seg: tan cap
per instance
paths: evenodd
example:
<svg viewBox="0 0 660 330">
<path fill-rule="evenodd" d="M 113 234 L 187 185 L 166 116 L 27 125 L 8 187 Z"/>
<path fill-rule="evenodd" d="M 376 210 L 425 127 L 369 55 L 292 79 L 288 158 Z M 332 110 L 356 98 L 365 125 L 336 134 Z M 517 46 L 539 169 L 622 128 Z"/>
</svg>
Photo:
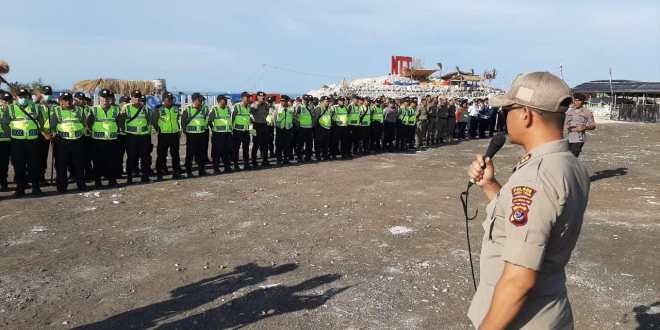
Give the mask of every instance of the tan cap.
<svg viewBox="0 0 660 330">
<path fill-rule="evenodd" d="M 548 72 L 532 72 L 518 75 L 512 83 L 511 89 L 506 94 L 495 96 L 490 99 L 490 105 L 494 107 L 508 107 L 515 104 L 527 106 L 540 110 L 551 112 L 566 112 L 571 99 L 571 92 L 569 86 L 562 80 L 558 77 Z"/>
</svg>

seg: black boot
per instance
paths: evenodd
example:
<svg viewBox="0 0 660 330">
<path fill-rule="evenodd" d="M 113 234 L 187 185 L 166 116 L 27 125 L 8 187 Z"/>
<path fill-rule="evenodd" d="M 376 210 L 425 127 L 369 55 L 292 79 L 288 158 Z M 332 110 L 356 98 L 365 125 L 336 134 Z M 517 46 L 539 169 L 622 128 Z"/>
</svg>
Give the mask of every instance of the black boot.
<svg viewBox="0 0 660 330">
<path fill-rule="evenodd" d="M 18 186 L 15 192 L 14 191 L 14 196 L 17 197 L 21 197 L 25 196 L 25 187 L 23 186 Z"/>
<path fill-rule="evenodd" d="M 34 182 L 32 186 L 32 190 L 31 195 L 34 196 L 39 196 L 43 195 L 43 193 L 40 188 L 40 186 L 38 182 Z"/>
</svg>

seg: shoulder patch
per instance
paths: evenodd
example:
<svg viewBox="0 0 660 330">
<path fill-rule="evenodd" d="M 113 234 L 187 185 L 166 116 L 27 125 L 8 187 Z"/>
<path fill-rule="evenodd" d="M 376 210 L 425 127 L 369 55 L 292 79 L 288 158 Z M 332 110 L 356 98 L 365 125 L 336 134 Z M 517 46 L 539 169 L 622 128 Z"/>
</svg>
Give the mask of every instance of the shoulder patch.
<svg viewBox="0 0 660 330">
<path fill-rule="evenodd" d="M 516 186 L 512 188 L 512 195 L 514 198 L 517 197 L 526 197 L 530 199 L 533 197 L 536 192 L 536 190 L 528 186 Z"/>
<path fill-rule="evenodd" d="M 512 212 L 509 221 L 516 226 L 523 226 L 527 224 L 529 210 L 532 204 L 532 199 L 536 192 L 536 190 L 530 187 L 526 186 L 517 186 L 512 188 Z"/>
</svg>

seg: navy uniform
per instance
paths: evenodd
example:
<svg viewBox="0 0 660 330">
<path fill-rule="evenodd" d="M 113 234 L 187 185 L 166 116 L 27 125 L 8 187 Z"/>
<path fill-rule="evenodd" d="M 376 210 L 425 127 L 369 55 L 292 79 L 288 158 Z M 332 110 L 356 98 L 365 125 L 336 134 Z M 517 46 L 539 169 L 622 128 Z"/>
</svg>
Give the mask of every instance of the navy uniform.
<svg viewBox="0 0 660 330">
<path fill-rule="evenodd" d="M 274 119 L 276 130 L 275 141 L 276 147 L 277 165 L 288 164 L 293 157 L 291 152 L 292 150 L 291 146 L 293 134 L 293 129 L 294 107 L 290 105 L 290 98 L 286 95 L 281 96 L 281 105 L 274 114 Z"/>
<path fill-rule="evenodd" d="M 180 144 L 181 128 L 180 122 L 181 118 L 181 111 L 178 106 L 173 103 L 174 99 L 174 94 L 167 92 L 162 95 L 164 103 L 154 110 L 152 121 L 152 125 L 156 128 L 158 134 L 157 147 L 156 172 L 158 180 L 162 180 L 164 175 L 167 171 L 167 157 L 168 151 L 171 158 L 173 179 L 179 179 L 181 175 L 181 169 L 179 148 Z"/>
<path fill-rule="evenodd" d="M 408 133 L 407 129 L 407 125 L 408 117 L 410 113 L 410 109 L 408 107 L 408 98 L 402 98 L 401 102 L 399 107 L 397 125 L 396 130 L 396 150 L 401 152 L 408 150 L 407 137 Z"/>
<path fill-rule="evenodd" d="M 251 114 L 249 101 L 250 95 L 247 91 L 246 92 L 241 93 L 241 102 L 234 105 L 232 113 L 233 145 L 233 154 L 235 170 L 241 170 L 238 164 L 239 158 L 239 151 L 242 151 L 242 154 L 244 169 L 248 170 L 251 168 L 250 161 L 250 126 L 253 119 Z"/>
<path fill-rule="evenodd" d="M 314 109 L 310 96 L 306 95 L 302 99 L 302 103 L 295 108 L 294 123 L 296 128 L 295 149 L 298 162 L 306 162 L 310 161 L 313 153 L 313 131 L 314 123 L 312 113 Z"/>
<path fill-rule="evenodd" d="M 52 108 L 50 122 L 52 134 L 54 138 L 55 165 L 56 167 L 56 183 L 57 191 L 61 193 L 67 192 L 68 188 L 68 172 L 70 169 L 79 190 L 86 191 L 86 187 L 83 167 L 84 165 L 83 161 L 87 158 L 83 153 L 83 138 L 85 131 L 86 112 L 82 107 L 73 107 L 73 95 L 67 92 L 62 94 L 59 99 L 60 105 Z"/>
<path fill-rule="evenodd" d="M 49 132 L 51 131 L 50 119 L 53 107 L 57 105 L 56 101 L 52 96 L 53 91 L 51 86 L 43 86 L 41 89 L 41 95 L 36 96 L 38 100 L 37 104 L 40 110 L 42 117 L 44 120 L 43 127 L 44 131 Z M 48 164 L 48 158 L 51 142 L 47 140 L 43 135 L 39 139 L 41 144 L 40 147 L 40 158 L 41 156 L 40 165 L 41 163 L 40 172 L 40 180 L 43 184 L 46 182 L 45 177 L 46 171 Z M 54 164 L 50 165 L 54 167 Z"/>
<path fill-rule="evenodd" d="M 328 97 L 325 96 L 321 97 L 319 105 L 315 107 L 313 114 L 315 131 L 314 132 L 314 148 L 316 160 L 329 160 L 330 155 L 329 150 L 331 136 L 332 122 L 332 108 L 328 102 Z"/>
<path fill-rule="evenodd" d="M 336 156 L 341 154 L 344 159 L 351 157 L 351 142 L 348 124 L 348 109 L 344 104 L 345 98 L 340 96 L 337 100 L 337 104 L 331 108 L 333 125 L 332 136 L 331 156 L 333 160 L 336 159 Z"/>
<path fill-rule="evenodd" d="M 348 133 L 347 133 L 350 145 L 351 146 L 347 149 L 349 158 L 353 154 L 357 154 L 358 152 L 360 141 L 360 113 L 362 109 L 360 102 L 361 102 L 361 98 L 358 96 L 353 96 L 350 104 L 347 108 L 348 114 Z"/>
<path fill-rule="evenodd" d="M 141 181 L 145 183 L 150 181 L 149 175 L 150 169 L 150 150 L 151 140 L 150 117 L 149 111 L 141 101 L 142 94 L 139 90 L 131 92 L 131 103 L 125 105 L 120 114 L 119 122 L 121 123 L 126 133 L 126 140 L 127 162 L 126 161 L 127 184 L 133 184 L 133 176 L 137 173 L 138 163 L 140 166 Z"/>
<path fill-rule="evenodd" d="M 83 172 L 86 179 L 92 178 L 93 168 L 93 161 L 91 156 L 92 152 L 93 145 L 91 137 L 91 132 L 87 129 L 85 129 L 84 136 L 82 137 L 83 151 Z M 85 94 L 81 92 L 77 92 L 73 94 L 74 100 L 74 106 L 87 115 L 89 114 L 89 107 L 88 102 L 89 100 Z"/>
<path fill-rule="evenodd" d="M 209 126 L 211 127 L 212 135 L 211 139 L 212 143 L 212 161 L 215 175 L 220 173 L 220 161 L 222 161 L 225 172 L 230 172 L 233 160 L 233 152 L 231 109 L 227 104 L 227 97 L 220 95 L 216 99 L 218 104 L 209 111 L 208 120 Z M 259 129 L 256 134 L 268 134 L 263 129 Z M 266 139 L 265 135 L 260 138 Z"/>
<path fill-rule="evenodd" d="M 121 174 L 125 173 L 124 168 L 124 161 L 127 157 L 126 146 L 126 133 L 123 126 L 118 130 L 118 139 L 117 137 L 118 143 L 121 162 Z M 122 110 L 130 103 L 130 96 L 122 96 L 119 100 L 119 109 Z"/>
<path fill-rule="evenodd" d="M 12 95 L 4 90 L 0 90 L 0 191 L 8 191 L 8 171 L 11 149 L 11 131 L 9 125 L 9 105 L 12 103 L 13 99 Z"/>
<path fill-rule="evenodd" d="M 27 89 L 21 88 L 17 94 L 18 98 L 16 102 L 9 105 L 9 114 L 8 119 L 11 132 L 11 158 L 15 174 L 15 179 L 17 186 L 15 196 L 23 196 L 29 179 L 32 186 L 32 195 L 41 195 L 40 183 L 41 155 L 41 146 L 40 137 L 46 134 L 43 128 L 43 118 L 38 106 L 32 102 L 30 93 Z"/>
<path fill-rule="evenodd" d="M 91 132 L 93 150 L 87 157 L 91 156 L 93 160 L 93 175 L 96 189 L 102 187 L 102 179 L 106 178 L 110 187 L 117 187 L 117 179 L 121 177 L 123 158 L 123 151 L 121 139 L 123 127 L 119 122 L 121 115 L 121 108 L 115 105 L 115 96 L 113 92 L 107 89 L 102 89 L 99 94 L 100 105 L 91 108 L 87 116 L 87 127 Z"/>
<path fill-rule="evenodd" d="M 193 104 L 186 107 L 182 113 L 181 118 L 181 124 L 186 136 L 186 151 L 185 164 L 187 176 L 191 178 L 193 174 L 192 165 L 194 159 L 197 164 L 199 177 L 206 175 L 205 167 L 207 158 L 205 143 L 208 144 L 208 109 L 204 103 L 204 97 L 199 93 L 192 93 L 192 97 Z"/>
</svg>

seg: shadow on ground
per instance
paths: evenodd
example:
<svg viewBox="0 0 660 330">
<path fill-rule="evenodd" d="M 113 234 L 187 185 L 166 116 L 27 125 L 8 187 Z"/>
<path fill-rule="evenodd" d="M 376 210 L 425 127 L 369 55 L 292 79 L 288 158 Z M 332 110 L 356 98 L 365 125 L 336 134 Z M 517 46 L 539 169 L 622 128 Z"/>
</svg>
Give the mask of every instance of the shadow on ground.
<svg viewBox="0 0 660 330">
<path fill-rule="evenodd" d="M 598 171 L 594 173 L 590 176 L 590 181 L 593 182 L 604 179 L 611 178 L 609 177 L 622 176 L 628 174 L 628 168 L 616 168 L 618 169 L 613 169 Z"/>
<path fill-rule="evenodd" d="M 341 275 L 329 274 L 316 277 L 291 286 L 281 285 L 269 288 L 260 288 L 203 312 L 171 321 L 167 321 L 180 315 L 184 315 L 197 308 L 246 287 L 264 282 L 268 277 L 282 274 L 295 270 L 298 266 L 294 264 L 287 264 L 274 267 L 262 267 L 252 263 L 238 266 L 232 271 L 178 288 L 170 292 L 171 298 L 167 300 L 128 311 L 97 322 L 74 328 L 78 329 L 141 329 L 155 327 L 159 329 L 224 329 L 244 326 L 272 316 L 303 310 L 315 309 L 339 293 L 350 287 L 328 289 L 319 294 L 302 294 L 303 291 L 314 290 L 321 286 L 335 282 Z"/>
</svg>

